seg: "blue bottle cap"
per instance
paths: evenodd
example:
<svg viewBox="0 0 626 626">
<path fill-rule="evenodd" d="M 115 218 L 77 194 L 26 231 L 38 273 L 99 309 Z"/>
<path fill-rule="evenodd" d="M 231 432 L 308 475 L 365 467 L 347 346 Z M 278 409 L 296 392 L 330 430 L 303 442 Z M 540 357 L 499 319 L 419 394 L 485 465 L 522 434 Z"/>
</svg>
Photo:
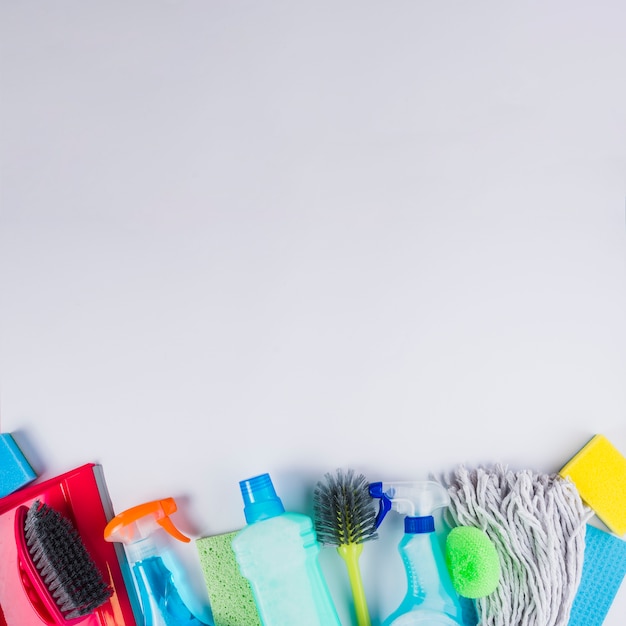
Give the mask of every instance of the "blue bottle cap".
<svg viewBox="0 0 626 626">
<path fill-rule="evenodd" d="M 244 503 L 244 513 L 246 521 L 249 524 L 266 519 L 272 518 L 285 512 L 281 499 L 277 496 L 270 476 L 266 473 L 255 477 L 240 481 L 240 487 Z"/>
<path fill-rule="evenodd" d="M 405 519 L 405 533 L 413 534 L 430 533 L 435 531 L 434 516 L 425 516 L 415 517 L 407 516 Z"/>
</svg>

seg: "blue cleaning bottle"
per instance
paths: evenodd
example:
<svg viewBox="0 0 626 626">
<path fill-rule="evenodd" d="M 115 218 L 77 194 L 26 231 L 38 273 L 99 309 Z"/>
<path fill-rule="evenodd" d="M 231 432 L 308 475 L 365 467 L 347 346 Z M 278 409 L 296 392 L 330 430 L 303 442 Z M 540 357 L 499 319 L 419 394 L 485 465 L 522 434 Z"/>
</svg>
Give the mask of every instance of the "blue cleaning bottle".
<svg viewBox="0 0 626 626">
<path fill-rule="evenodd" d="M 341 626 L 340 622 L 318 559 L 320 548 L 311 518 L 303 514 L 285 511 L 281 499 L 277 496 L 269 474 L 263 474 L 240 482 L 247 525 L 233 538 L 232 545 L 242 575 L 249 580 L 263 626 Z"/>
<path fill-rule="evenodd" d="M 380 499 L 380 506 L 376 526 L 380 525 L 388 511 L 392 510 L 405 515 L 403 536 L 398 547 L 406 571 L 407 583 L 407 593 L 399 606 L 382 622 L 381 626 L 463 626 L 463 612 L 459 598 L 453 586 L 436 532 L 433 514 L 435 510 L 449 505 L 449 494 L 443 486 L 433 481 L 407 482 L 371 483 L 369 490 L 372 497 Z"/>
<path fill-rule="evenodd" d="M 203 622 L 189 609 L 183 600 L 174 582 L 174 576 L 166 566 L 155 533 L 165 531 L 178 540 L 187 543 L 191 540 L 181 533 L 168 516 L 177 510 L 176 504 L 173 498 L 167 498 L 138 505 L 119 514 L 108 523 L 104 532 L 104 537 L 107 541 L 123 543 L 133 575 L 140 600 L 143 616 L 143 626 L 213 626 L 212 622 Z"/>
</svg>

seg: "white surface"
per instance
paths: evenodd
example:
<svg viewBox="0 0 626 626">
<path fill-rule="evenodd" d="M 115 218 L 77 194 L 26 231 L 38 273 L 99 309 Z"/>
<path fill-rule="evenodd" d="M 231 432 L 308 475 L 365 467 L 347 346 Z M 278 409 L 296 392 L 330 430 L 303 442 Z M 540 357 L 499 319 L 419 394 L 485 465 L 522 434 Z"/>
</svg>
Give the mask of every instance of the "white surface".
<svg viewBox="0 0 626 626">
<path fill-rule="evenodd" d="M 1 85 L 0 368 L 2 431 L 16 431 L 44 477 L 92 460 L 102 463 L 116 511 L 152 498 L 176 496 L 184 530 L 196 536 L 234 530 L 244 523 L 237 481 L 269 470 L 288 509 L 310 511 L 310 490 L 323 473 L 340 466 L 364 471 L 370 478 L 416 479 L 457 465 L 496 462 L 554 472 L 597 431 L 626 452 L 626 280 L 624 211 L 626 192 L 626 6 L 622 1 L 598 2 L 243 2 L 1 2 L 0 7 Z M 403 585 L 392 565 L 396 537 L 374 547 L 363 560 L 373 620 L 396 607 Z M 346 626 L 342 579 L 334 553 L 322 557 Z M 622 587 L 605 625 L 621 625 L 626 603 Z M 390 564 L 382 577 L 379 561 L 387 556 Z"/>
</svg>

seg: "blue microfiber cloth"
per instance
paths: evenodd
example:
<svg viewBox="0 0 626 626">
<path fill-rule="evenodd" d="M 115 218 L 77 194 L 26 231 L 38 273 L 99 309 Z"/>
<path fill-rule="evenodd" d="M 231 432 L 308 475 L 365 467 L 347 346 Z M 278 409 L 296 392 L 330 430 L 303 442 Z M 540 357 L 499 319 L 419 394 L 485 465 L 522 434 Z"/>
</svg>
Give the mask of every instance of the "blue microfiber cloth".
<svg viewBox="0 0 626 626">
<path fill-rule="evenodd" d="M 5 497 L 29 483 L 36 478 L 36 474 L 16 443 L 12 435 L 8 433 L 0 434 L 0 498 Z"/>
<path fill-rule="evenodd" d="M 618 537 L 588 524 L 586 530 L 584 560 L 580 584 L 572 606 L 568 626 L 599 626 L 603 623 L 623 579 L 626 574 L 626 542 Z"/>
</svg>

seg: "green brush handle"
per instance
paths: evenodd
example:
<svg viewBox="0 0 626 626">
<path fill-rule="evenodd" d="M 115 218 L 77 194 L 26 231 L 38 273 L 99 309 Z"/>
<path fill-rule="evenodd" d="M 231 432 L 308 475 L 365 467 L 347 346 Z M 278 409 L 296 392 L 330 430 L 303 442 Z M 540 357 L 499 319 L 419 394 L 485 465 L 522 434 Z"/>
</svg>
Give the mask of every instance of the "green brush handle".
<svg viewBox="0 0 626 626">
<path fill-rule="evenodd" d="M 337 547 L 337 551 L 346 564 L 353 597 L 354 605 L 358 626 L 371 626 L 371 623 L 362 580 L 358 562 L 363 549 L 363 543 L 355 543 L 341 545 Z"/>
</svg>

